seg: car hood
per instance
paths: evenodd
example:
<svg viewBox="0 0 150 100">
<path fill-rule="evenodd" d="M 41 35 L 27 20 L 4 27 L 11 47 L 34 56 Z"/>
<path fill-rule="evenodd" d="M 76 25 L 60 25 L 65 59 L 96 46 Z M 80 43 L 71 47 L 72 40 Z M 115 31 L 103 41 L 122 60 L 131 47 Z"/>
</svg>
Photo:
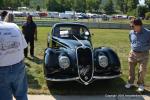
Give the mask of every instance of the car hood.
<svg viewBox="0 0 150 100">
<path fill-rule="evenodd" d="M 59 39 L 61 38 L 57 39 L 58 42 L 64 46 L 69 48 L 74 49 L 80 46 L 86 46 L 91 48 L 92 46 L 91 42 L 88 40 L 79 40 L 73 39 L 75 40 L 71 39 Z"/>
</svg>

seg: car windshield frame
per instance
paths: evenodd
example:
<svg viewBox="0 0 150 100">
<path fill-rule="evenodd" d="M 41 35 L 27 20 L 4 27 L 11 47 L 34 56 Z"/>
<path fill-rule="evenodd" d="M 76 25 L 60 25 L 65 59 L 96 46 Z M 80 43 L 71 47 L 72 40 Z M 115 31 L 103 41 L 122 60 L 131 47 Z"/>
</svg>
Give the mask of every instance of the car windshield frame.
<svg viewBox="0 0 150 100">
<path fill-rule="evenodd" d="M 85 40 L 90 39 L 90 32 L 87 27 L 80 25 L 70 25 L 66 24 L 68 25 L 59 25 L 54 27 L 53 32 L 53 36 L 56 36 L 63 39 L 73 39 L 73 40 L 77 38 L 77 39 L 81 40 Z"/>
</svg>

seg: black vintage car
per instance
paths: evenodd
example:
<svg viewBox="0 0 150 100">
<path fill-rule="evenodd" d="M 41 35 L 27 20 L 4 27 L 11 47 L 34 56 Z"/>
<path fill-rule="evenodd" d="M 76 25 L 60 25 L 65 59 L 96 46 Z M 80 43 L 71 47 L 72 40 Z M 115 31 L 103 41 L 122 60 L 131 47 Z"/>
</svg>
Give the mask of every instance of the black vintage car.
<svg viewBox="0 0 150 100">
<path fill-rule="evenodd" d="M 105 47 L 93 48 L 91 40 L 91 35 L 89 29 L 84 25 L 77 23 L 59 23 L 54 25 L 52 29 L 52 33 L 48 35 L 48 46 L 46 50 L 45 49 L 44 64 L 44 74 L 48 84 L 49 85 L 55 82 L 56 83 L 60 82 L 73 81 L 77 81 L 84 84 L 84 85 L 88 85 L 89 84 L 95 80 L 107 79 L 111 79 L 115 78 L 120 77 L 121 71 L 121 67 L 119 59 L 117 55 L 112 49 Z"/>
</svg>

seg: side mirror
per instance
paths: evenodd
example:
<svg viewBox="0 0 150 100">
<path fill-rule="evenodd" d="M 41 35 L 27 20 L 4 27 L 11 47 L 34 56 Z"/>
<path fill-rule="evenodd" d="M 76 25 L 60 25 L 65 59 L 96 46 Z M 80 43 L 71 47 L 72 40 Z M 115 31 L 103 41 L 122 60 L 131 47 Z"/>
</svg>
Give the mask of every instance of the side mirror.
<svg viewBox="0 0 150 100">
<path fill-rule="evenodd" d="M 85 33 L 86 36 L 89 36 L 90 34 L 87 30 Z"/>
</svg>

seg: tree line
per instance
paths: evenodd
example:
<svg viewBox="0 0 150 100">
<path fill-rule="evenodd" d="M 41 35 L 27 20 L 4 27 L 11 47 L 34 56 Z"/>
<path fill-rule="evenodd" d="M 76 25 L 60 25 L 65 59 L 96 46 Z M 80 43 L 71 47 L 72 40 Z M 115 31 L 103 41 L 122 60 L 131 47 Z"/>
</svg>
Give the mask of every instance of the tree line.
<svg viewBox="0 0 150 100">
<path fill-rule="evenodd" d="M 101 13 L 111 14 L 118 13 L 126 14 L 130 15 L 139 16 L 145 16 L 145 13 L 150 11 L 150 0 L 145 0 L 146 5 L 139 5 L 139 0 L 44 0 L 40 1 L 45 3 L 39 3 L 40 0 L 38 0 L 37 1 L 36 4 L 32 4 L 33 2 L 31 1 L 36 1 L 36 0 L 0 0 L 0 9 L 4 9 L 10 7 L 14 9 L 17 9 L 17 7 L 24 6 L 31 8 L 36 8 L 34 9 L 40 10 L 40 8 L 44 8 L 48 10 L 49 11 L 55 11 L 59 12 L 70 11 L 84 12 Z"/>
</svg>

